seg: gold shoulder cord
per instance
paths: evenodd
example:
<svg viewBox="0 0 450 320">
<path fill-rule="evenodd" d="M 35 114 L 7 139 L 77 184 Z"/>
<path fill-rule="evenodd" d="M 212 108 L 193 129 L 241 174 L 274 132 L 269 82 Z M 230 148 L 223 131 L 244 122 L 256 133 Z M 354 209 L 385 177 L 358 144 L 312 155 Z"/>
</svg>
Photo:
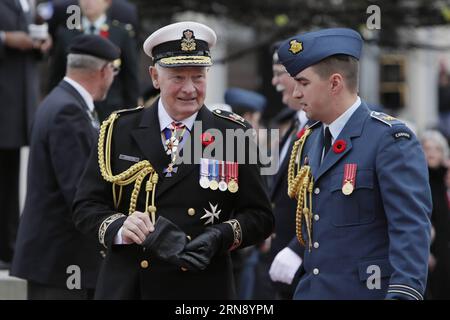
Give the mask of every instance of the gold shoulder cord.
<svg viewBox="0 0 450 320">
<path fill-rule="evenodd" d="M 307 229 L 309 246 L 310 251 L 312 247 L 312 192 L 314 183 L 311 168 L 308 164 L 301 165 L 302 151 L 307 138 L 311 134 L 312 130 L 311 129 L 307 129 L 301 138 L 295 142 L 290 158 L 288 170 L 288 194 L 290 198 L 297 199 L 296 220 L 296 234 L 297 238 L 302 245 L 306 246 L 302 230 L 302 220 L 305 219 Z M 296 163 L 296 159 L 298 159 L 297 166 Z"/>
<path fill-rule="evenodd" d="M 145 189 L 146 193 L 146 203 L 145 214 L 150 212 L 153 225 L 155 222 L 156 209 L 155 202 L 155 195 L 156 185 L 158 181 L 158 175 L 148 160 L 144 160 L 137 163 L 132 166 L 125 171 L 117 175 L 112 175 L 110 154 L 111 152 L 112 132 L 113 132 L 114 123 L 120 115 L 117 113 L 112 113 L 109 118 L 102 123 L 100 131 L 98 146 L 98 158 L 100 170 L 103 178 L 107 181 L 112 183 L 112 188 L 114 204 L 117 211 L 120 204 L 123 186 L 125 186 L 134 182 L 134 188 L 131 195 L 129 210 L 129 215 L 131 215 L 136 209 L 137 198 L 143 181 L 148 174 L 149 176 Z M 119 197 L 116 196 L 116 185 L 119 186 Z M 151 206 L 149 206 L 149 202 L 150 192 L 152 192 Z M 105 146 L 105 135 L 106 137 L 106 149 Z"/>
</svg>

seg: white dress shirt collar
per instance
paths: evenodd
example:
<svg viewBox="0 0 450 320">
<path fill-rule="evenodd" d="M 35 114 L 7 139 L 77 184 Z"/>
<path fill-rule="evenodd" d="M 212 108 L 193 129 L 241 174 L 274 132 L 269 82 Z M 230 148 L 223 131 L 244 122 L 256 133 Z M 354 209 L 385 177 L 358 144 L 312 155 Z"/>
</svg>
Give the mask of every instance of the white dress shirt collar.
<svg viewBox="0 0 450 320">
<path fill-rule="evenodd" d="M 81 96 L 86 103 L 90 112 L 93 112 L 95 108 L 93 99 L 90 93 L 80 84 L 74 80 L 66 76 L 62 79 L 67 82 L 74 88 Z"/>
<path fill-rule="evenodd" d="M 339 135 L 343 129 L 350 118 L 360 105 L 361 104 L 361 100 L 359 96 L 358 95 L 356 100 L 347 110 L 328 126 L 324 124 L 324 126 L 323 131 L 327 127 L 329 127 L 330 132 L 332 136 L 332 143 L 334 143 L 336 139 Z"/>
<path fill-rule="evenodd" d="M 102 25 L 106 23 L 107 18 L 106 14 L 103 14 L 96 20 L 92 23 L 93 22 L 89 21 L 87 17 L 83 16 L 82 19 L 82 25 L 84 32 L 89 34 L 91 25 L 94 25 L 95 27 L 95 34 L 99 34 Z"/>
<path fill-rule="evenodd" d="M 167 112 L 164 106 L 161 98 L 159 98 L 158 105 L 158 115 L 160 127 L 160 131 L 162 131 L 166 128 L 173 122 L 177 122 L 176 120 L 172 119 L 170 115 Z M 179 122 L 183 123 L 189 131 L 191 131 L 196 118 L 198 112 L 195 113 L 189 117 L 180 121 Z"/>
</svg>

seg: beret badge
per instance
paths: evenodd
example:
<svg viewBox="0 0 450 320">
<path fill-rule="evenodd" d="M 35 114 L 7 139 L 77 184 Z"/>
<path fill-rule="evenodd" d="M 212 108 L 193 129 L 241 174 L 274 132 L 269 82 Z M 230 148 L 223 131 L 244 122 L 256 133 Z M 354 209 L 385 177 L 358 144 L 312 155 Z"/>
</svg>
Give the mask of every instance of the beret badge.
<svg viewBox="0 0 450 320">
<path fill-rule="evenodd" d="M 183 35 L 181 41 L 181 50 L 184 51 L 192 51 L 196 49 L 196 44 L 194 34 L 192 30 L 186 29 L 188 30 L 183 31 Z"/>
<path fill-rule="evenodd" d="M 294 39 L 289 42 L 290 46 L 289 51 L 294 54 L 297 54 L 303 50 L 303 43 L 298 41 Z"/>
</svg>

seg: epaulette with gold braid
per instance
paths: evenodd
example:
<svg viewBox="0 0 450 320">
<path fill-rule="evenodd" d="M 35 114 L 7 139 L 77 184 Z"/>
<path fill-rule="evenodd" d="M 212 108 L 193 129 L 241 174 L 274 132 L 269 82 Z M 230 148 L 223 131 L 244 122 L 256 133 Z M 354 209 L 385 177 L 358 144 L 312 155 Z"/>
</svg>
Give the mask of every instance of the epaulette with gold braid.
<svg viewBox="0 0 450 320">
<path fill-rule="evenodd" d="M 290 198 L 297 199 L 296 218 L 296 234 L 297 238 L 302 245 L 306 246 L 303 235 L 302 226 L 303 219 L 305 220 L 308 236 L 308 240 L 309 250 L 311 250 L 312 242 L 312 194 L 314 182 L 311 169 L 306 160 L 302 165 L 301 163 L 303 148 L 309 135 L 313 132 L 311 127 L 306 129 L 303 134 L 294 144 L 290 158 L 288 169 L 288 194 Z"/>
<path fill-rule="evenodd" d="M 213 112 L 214 115 L 231 121 L 236 123 L 244 127 L 245 128 L 250 128 L 251 126 L 243 117 L 235 113 L 219 109 L 215 109 Z"/>
</svg>

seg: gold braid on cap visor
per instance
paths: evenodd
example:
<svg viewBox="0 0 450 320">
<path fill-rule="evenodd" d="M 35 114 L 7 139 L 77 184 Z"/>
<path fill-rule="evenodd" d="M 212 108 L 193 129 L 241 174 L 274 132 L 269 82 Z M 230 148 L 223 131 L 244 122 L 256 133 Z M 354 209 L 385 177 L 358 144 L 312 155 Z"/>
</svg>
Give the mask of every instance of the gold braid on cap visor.
<svg viewBox="0 0 450 320">
<path fill-rule="evenodd" d="M 203 56 L 193 56 L 188 55 L 184 56 L 179 56 L 162 58 L 156 61 L 164 65 L 186 64 L 191 64 L 208 65 L 208 66 L 212 65 L 212 61 L 211 57 Z"/>
<path fill-rule="evenodd" d="M 141 161 L 133 165 L 125 171 L 115 175 L 112 174 L 111 165 L 111 146 L 113 129 L 114 123 L 120 115 L 114 111 L 109 118 L 102 123 L 100 130 L 100 134 L 98 144 L 98 158 L 101 174 L 104 179 L 112 184 L 112 190 L 115 209 L 118 210 L 122 195 L 122 187 L 134 183 L 134 188 L 131 195 L 129 210 L 129 216 L 136 210 L 137 200 L 142 183 L 147 176 L 149 176 L 145 186 L 146 198 L 145 213 L 150 213 L 153 225 L 156 221 L 155 191 L 158 180 L 158 175 L 148 160 Z M 119 186 L 119 196 L 116 195 L 116 186 Z M 151 206 L 148 205 L 151 191 Z M 106 145 L 105 143 L 106 136 Z"/>
</svg>

